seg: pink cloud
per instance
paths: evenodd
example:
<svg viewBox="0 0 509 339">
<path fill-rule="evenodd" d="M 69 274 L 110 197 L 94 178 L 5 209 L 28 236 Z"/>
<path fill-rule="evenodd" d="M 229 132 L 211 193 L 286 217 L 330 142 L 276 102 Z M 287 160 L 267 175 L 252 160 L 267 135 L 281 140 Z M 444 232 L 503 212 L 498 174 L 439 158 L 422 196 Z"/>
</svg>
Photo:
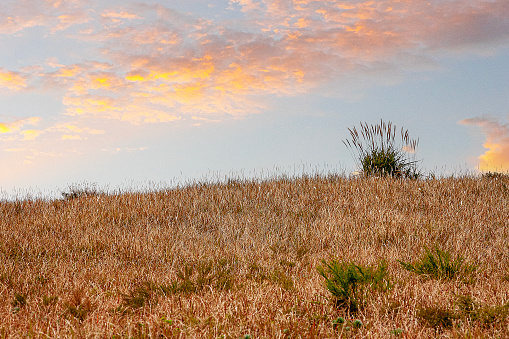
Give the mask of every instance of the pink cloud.
<svg viewBox="0 0 509 339">
<path fill-rule="evenodd" d="M 7 6 L 22 21 L 11 25 L 10 31 L 19 31 L 28 25 L 43 24 L 56 29 L 65 29 L 76 23 L 87 23 L 87 28 L 73 36 L 101 50 L 101 61 L 84 61 L 72 64 L 63 64 L 54 58 L 47 61 L 51 69 L 41 75 L 47 87 L 57 87 L 65 92 L 62 99 L 66 115 L 128 121 L 136 124 L 174 121 L 186 116 L 216 120 L 226 116 L 240 116 L 260 112 L 268 106 L 259 97 L 266 96 L 290 96 L 308 92 L 329 82 L 346 83 L 349 78 L 359 83 L 399 81 L 398 72 L 414 68 L 427 67 L 437 50 L 486 50 L 487 45 L 496 46 L 509 41 L 509 3 L 504 0 L 483 1 L 467 0 L 424 2 L 405 0 L 359 1 L 354 2 L 306 0 L 230 0 L 231 9 L 241 8 L 244 18 L 222 22 L 185 15 L 159 5 L 138 4 L 110 9 L 99 9 L 86 2 L 47 0 L 21 14 L 24 0 L 18 4 Z M 30 78 L 11 71 L 10 77 L 20 76 L 19 82 L 3 80 L 0 72 L 0 86 L 19 89 L 30 84 Z"/>
<path fill-rule="evenodd" d="M 26 28 L 41 26 L 51 27 L 52 32 L 65 29 L 75 24 L 87 23 L 90 19 L 89 12 L 83 9 L 88 2 L 87 0 L 81 1 L 72 0 L 66 1 L 40 0 L 42 1 L 18 0 L 4 0 L 0 9 L 0 34 L 14 34 L 22 31 Z"/>
<path fill-rule="evenodd" d="M 114 20 L 126 19 L 130 20 L 135 19 L 140 19 L 140 17 L 136 14 L 121 10 L 119 11 L 111 10 L 107 10 L 101 14 L 101 16 L 106 18 L 110 18 Z"/>
<path fill-rule="evenodd" d="M 371 76 L 383 78 L 386 71 L 397 72 L 398 67 L 428 67 L 431 50 L 452 48 L 451 39 L 458 45 L 472 46 L 481 41 L 485 44 L 509 37 L 507 6 L 500 0 L 489 4 L 478 1 L 460 0 L 452 2 L 429 3 L 390 0 L 386 1 L 345 3 L 338 1 L 326 1 L 238 0 L 230 3 L 241 7 L 246 16 L 242 21 L 232 21 L 227 25 L 181 14 L 158 5 L 138 6 L 137 24 L 107 23 L 92 36 L 84 37 L 104 45 L 103 55 L 111 60 L 112 65 L 123 65 L 110 70 L 110 75 L 116 82 L 115 90 L 120 94 L 114 97 L 100 91 L 113 88 L 93 86 L 91 71 L 75 80 L 73 94 L 87 96 L 81 100 L 84 108 L 73 105 L 70 114 L 96 114 L 123 119 L 128 116 L 133 121 L 153 121 L 157 118 L 134 118 L 133 110 L 142 108 L 153 117 L 161 115 L 155 112 L 170 110 L 178 117 L 189 112 L 194 115 L 240 115 L 258 112 L 263 105 L 257 104 L 250 98 L 261 95 L 293 95 L 306 92 L 333 79 Z M 498 26 L 494 41 L 482 33 Z M 464 29 L 475 22 L 477 30 Z M 123 13 L 118 9 L 106 13 Z"/>
</svg>

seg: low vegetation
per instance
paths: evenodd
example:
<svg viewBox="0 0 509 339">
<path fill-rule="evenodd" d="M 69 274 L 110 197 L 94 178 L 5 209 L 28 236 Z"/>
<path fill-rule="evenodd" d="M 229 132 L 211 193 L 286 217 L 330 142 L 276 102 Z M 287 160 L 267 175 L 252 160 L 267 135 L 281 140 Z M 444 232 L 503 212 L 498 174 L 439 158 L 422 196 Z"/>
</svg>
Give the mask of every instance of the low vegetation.
<svg viewBox="0 0 509 339">
<path fill-rule="evenodd" d="M 509 179 L 507 175 L 490 174 L 485 176 L 415 180 L 386 176 L 374 176 L 351 180 L 342 176 L 286 178 L 263 181 L 230 181 L 222 184 L 198 183 L 179 188 L 140 193 L 121 192 L 106 194 L 95 188 L 72 187 L 61 199 L 4 201 L 0 205 L 0 338 L 82 338 L 398 338 L 509 338 L 509 262 L 507 240 L 509 236 Z"/>
<path fill-rule="evenodd" d="M 455 259 L 451 259 L 451 253 L 448 251 L 443 251 L 437 247 L 431 252 L 425 245 L 424 247 L 425 252 L 422 257 L 413 263 L 407 263 L 398 260 L 404 269 L 428 277 L 438 279 L 453 279 L 457 277 L 464 277 L 469 275 L 474 272 L 476 268 L 476 264 L 464 264 L 464 258 L 459 254 Z"/>
<path fill-rule="evenodd" d="M 396 136 L 397 127 L 390 122 L 386 123 L 382 119 L 379 124 L 371 125 L 361 123 L 358 132 L 357 127 L 349 128 L 350 138 L 343 141 L 346 146 L 358 154 L 354 157 L 358 162 L 358 166 L 364 175 L 369 176 L 387 176 L 399 178 L 403 177 L 405 178 L 416 179 L 422 176 L 416 165 L 417 163 L 413 156 L 418 146 L 419 140 L 410 138 L 408 130 L 400 129 L 400 141 Z"/>
<path fill-rule="evenodd" d="M 385 292 L 391 288 L 391 284 L 388 277 L 387 264 L 385 261 L 381 261 L 376 269 L 370 266 L 366 267 L 360 266 L 352 262 L 339 262 L 334 260 L 329 263 L 323 260 L 324 267 L 320 266 L 317 269 L 319 274 L 325 278 L 325 284 L 330 293 L 333 295 L 333 303 L 339 308 L 343 308 L 352 313 L 357 313 L 360 307 L 366 306 L 370 292 L 374 291 Z"/>
</svg>

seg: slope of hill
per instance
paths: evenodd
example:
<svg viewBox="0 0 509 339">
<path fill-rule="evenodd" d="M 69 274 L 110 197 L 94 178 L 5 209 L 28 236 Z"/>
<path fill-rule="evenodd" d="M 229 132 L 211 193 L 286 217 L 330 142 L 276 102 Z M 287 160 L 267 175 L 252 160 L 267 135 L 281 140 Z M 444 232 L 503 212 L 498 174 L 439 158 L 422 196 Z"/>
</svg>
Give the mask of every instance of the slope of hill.
<svg viewBox="0 0 509 339">
<path fill-rule="evenodd" d="M 77 337 L 140 338 L 144 337 L 261 338 L 404 337 L 409 338 L 442 337 L 509 337 L 509 176 L 446 178 L 435 180 L 400 180 L 377 178 L 349 179 L 339 176 L 240 182 L 235 180 L 222 184 L 195 184 L 183 188 L 146 193 L 78 194 L 62 200 L 28 200 L 0 203 L 0 337 Z M 371 282 L 346 285 L 359 300 L 359 309 L 352 309 L 331 294 L 317 268 L 333 261 L 337 263 L 353 263 L 362 268 L 376 267 L 383 259 L 387 264 L 388 289 L 380 290 Z M 429 258 L 441 261 L 457 268 L 456 275 L 442 276 L 405 269 L 401 262 L 417 266 L 426 260 L 426 248 Z"/>
</svg>

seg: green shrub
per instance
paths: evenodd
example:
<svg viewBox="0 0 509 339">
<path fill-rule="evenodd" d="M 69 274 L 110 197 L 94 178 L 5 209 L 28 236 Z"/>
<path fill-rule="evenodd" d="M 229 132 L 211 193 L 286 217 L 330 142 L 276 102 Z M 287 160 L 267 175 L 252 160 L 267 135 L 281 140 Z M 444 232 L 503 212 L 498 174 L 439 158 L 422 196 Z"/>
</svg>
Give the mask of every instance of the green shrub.
<svg viewBox="0 0 509 339">
<path fill-rule="evenodd" d="M 457 299 L 456 303 L 459 309 L 459 312 L 462 316 L 474 321 L 480 322 L 483 326 L 487 326 L 498 323 L 504 323 L 509 315 L 509 303 L 504 305 L 486 306 L 476 303 L 470 295 L 459 295 Z"/>
<path fill-rule="evenodd" d="M 56 296 L 48 296 L 44 295 L 42 298 L 43 302 L 43 305 L 46 306 L 55 305 L 58 301 L 58 297 Z"/>
<path fill-rule="evenodd" d="M 126 294 L 122 294 L 122 298 L 123 300 L 122 305 L 124 310 L 128 310 L 141 308 L 148 304 L 149 305 L 154 305 L 157 303 L 157 299 L 154 295 L 155 287 L 153 283 L 149 282 L 145 282 L 130 291 Z"/>
<path fill-rule="evenodd" d="M 457 314 L 452 310 L 435 306 L 429 307 L 422 307 L 418 308 L 417 313 L 417 317 L 422 324 L 426 326 L 435 328 L 436 329 L 441 328 L 445 328 L 449 329 L 453 327 L 454 321 L 459 318 Z"/>
<path fill-rule="evenodd" d="M 451 255 L 449 251 L 444 251 L 436 247 L 432 253 L 425 245 L 425 252 L 421 258 L 413 263 L 408 263 L 398 260 L 404 269 L 408 270 L 417 274 L 440 280 L 453 279 L 459 276 L 463 276 L 463 277 L 472 273 L 476 270 L 476 265 L 472 264 L 466 264 L 463 257 L 457 255 L 455 259 L 451 259 Z"/>
<path fill-rule="evenodd" d="M 75 318 L 81 322 L 83 322 L 89 313 L 93 310 L 93 306 L 90 300 L 86 295 L 83 289 L 78 289 L 73 291 L 70 297 L 69 301 L 64 304 L 65 310 L 66 308 L 65 314 L 71 315 Z"/>
<path fill-rule="evenodd" d="M 350 149 L 355 149 L 357 152 L 357 159 L 364 175 L 370 176 L 374 175 L 381 176 L 402 177 L 415 179 L 421 176 L 416 166 L 417 161 L 410 159 L 408 152 L 414 153 L 418 144 L 418 140 L 410 139 L 408 131 L 401 129 L 401 145 L 396 145 L 396 127 L 391 122 L 385 123 L 381 120 L 379 125 L 360 124 L 360 134 L 355 127 L 349 129 L 351 140 L 344 140 L 343 143 Z"/>
<path fill-rule="evenodd" d="M 275 283 L 282 287 L 283 289 L 288 290 L 293 290 L 294 288 L 294 283 L 291 277 L 281 270 L 277 269 L 275 269 L 271 276 L 271 280 Z"/>
<path fill-rule="evenodd" d="M 26 306 L 27 302 L 27 296 L 24 294 L 15 293 L 13 301 L 11 303 L 12 306 L 15 307 L 21 307 L 19 308 Z"/>
<path fill-rule="evenodd" d="M 357 312 L 359 308 L 365 301 L 367 289 L 384 292 L 392 287 L 388 277 L 387 264 L 384 260 L 380 261 L 377 268 L 370 266 L 365 267 L 357 265 L 352 262 L 339 262 L 335 260 L 328 263 L 324 259 L 322 262 L 324 266 L 319 266 L 317 269 L 318 273 L 324 278 L 327 289 L 332 294 L 334 302 L 337 307 L 345 307 L 352 312 Z"/>
<path fill-rule="evenodd" d="M 181 293 L 187 294 L 200 292 L 206 287 L 211 287 L 218 290 L 229 290 L 234 287 L 235 279 L 233 272 L 233 268 L 237 261 L 234 258 L 230 259 L 225 259 L 202 261 L 192 264 L 184 264 L 177 273 L 177 279 L 173 281 L 168 285 L 160 285 L 158 289 L 166 295 Z"/>
</svg>

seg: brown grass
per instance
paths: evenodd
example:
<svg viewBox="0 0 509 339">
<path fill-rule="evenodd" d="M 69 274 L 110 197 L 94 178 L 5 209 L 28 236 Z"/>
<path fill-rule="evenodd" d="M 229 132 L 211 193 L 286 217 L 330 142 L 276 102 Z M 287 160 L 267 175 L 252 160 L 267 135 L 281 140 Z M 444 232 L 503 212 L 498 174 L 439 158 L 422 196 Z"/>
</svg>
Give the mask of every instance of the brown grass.
<svg viewBox="0 0 509 339">
<path fill-rule="evenodd" d="M 93 194 L 52 201 L 28 200 L 0 203 L 0 338 L 22 337 L 53 338 L 75 337 L 120 338 L 237 338 L 249 335 L 253 338 L 317 338 L 354 337 L 358 338 L 509 337 L 508 313 L 509 289 L 509 177 L 445 178 L 438 180 L 398 180 L 386 178 L 349 179 L 331 176 L 290 180 L 281 179 L 262 182 L 231 182 L 223 184 L 197 184 L 182 188 L 149 193 Z M 316 269 L 323 260 L 353 261 L 360 265 L 374 265 L 383 259 L 387 261 L 393 288 L 386 292 L 369 291 L 362 308 L 355 314 L 337 308 Z M 471 277 L 445 280 L 428 279 L 405 270 L 398 261 L 414 262 L 422 256 L 425 247 L 442 249 L 463 257 L 467 263 L 479 265 Z M 363 322 L 359 329 L 353 322 L 354 318 Z"/>
</svg>

